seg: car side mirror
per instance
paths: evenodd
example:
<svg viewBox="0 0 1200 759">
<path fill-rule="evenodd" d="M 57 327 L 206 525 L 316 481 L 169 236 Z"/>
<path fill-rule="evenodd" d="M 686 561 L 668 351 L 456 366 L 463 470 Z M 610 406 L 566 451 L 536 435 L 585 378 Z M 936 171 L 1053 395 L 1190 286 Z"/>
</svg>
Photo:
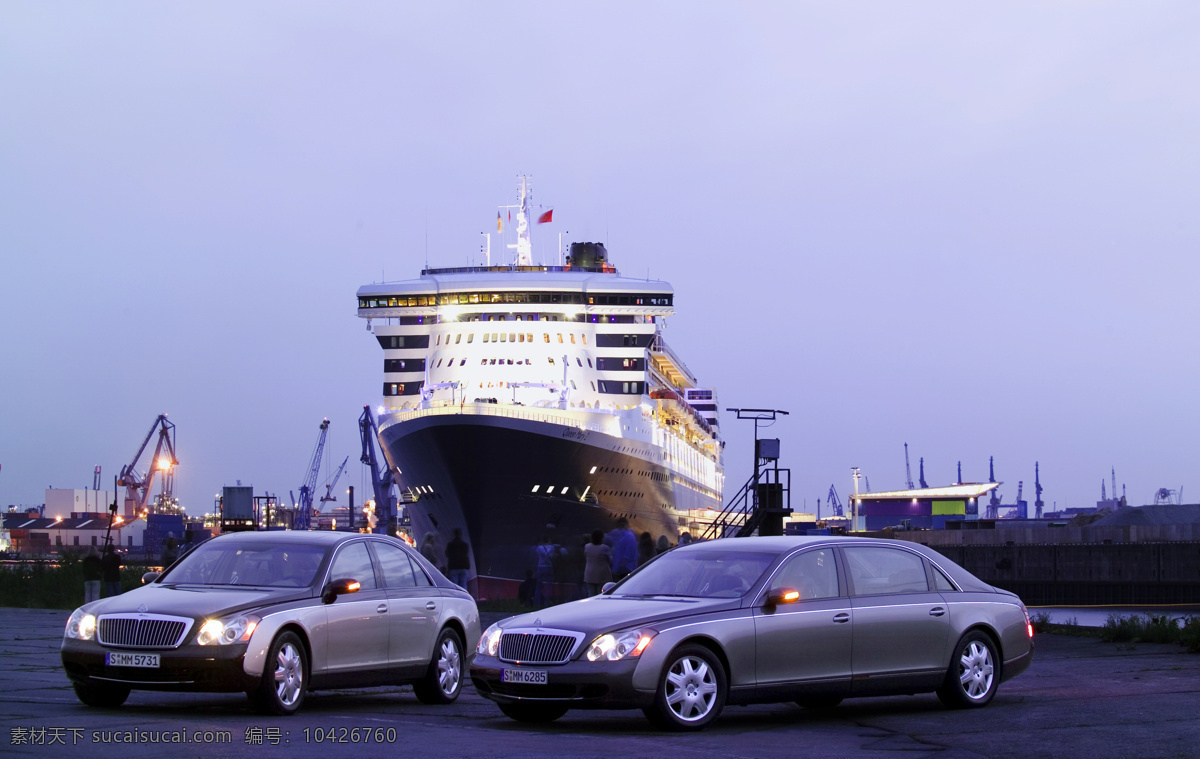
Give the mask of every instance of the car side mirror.
<svg viewBox="0 0 1200 759">
<path fill-rule="evenodd" d="M 343 579 L 333 580 L 326 584 L 322 592 L 321 597 L 323 604 L 332 604 L 338 596 L 356 592 L 361 588 L 360 584 L 357 580 L 350 578 L 341 578 Z"/>
<path fill-rule="evenodd" d="M 143 574 L 141 580 L 143 584 L 149 584 L 155 581 L 160 576 L 159 572 L 150 571 Z"/>
<path fill-rule="evenodd" d="M 601 594 L 609 594 L 612 589 L 616 587 L 616 582 L 608 582 L 603 585 L 601 590 Z"/>
<path fill-rule="evenodd" d="M 795 603 L 800 600 L 800 594 L 798 590 L 787 588 L 780 588 L 769 592 L 766 597 L 764 606 L 773 607 L 778 605 Z"/>
</svg>

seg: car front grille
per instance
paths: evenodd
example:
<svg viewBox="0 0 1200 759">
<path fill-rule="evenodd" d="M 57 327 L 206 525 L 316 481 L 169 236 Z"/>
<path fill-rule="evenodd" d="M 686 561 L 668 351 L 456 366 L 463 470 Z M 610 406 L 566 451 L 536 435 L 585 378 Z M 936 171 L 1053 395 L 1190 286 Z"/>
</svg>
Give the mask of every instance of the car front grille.
<svg viewBox="0 0 1200 759">
<path fill-rule="evenodd" d="M 501 634 L 499 653 L 499 660 L 510 662 L 519 662 L 525 664 L 557 664 L 566 662 L 579 640 L 581 635 L 559 631 L 549 632 L 508 632 Z"/>
<path fill-rule="evenodd" d="M 97 639 L 102 645 L 120 647 L 155 648 L 174 648 L 180 645 L 192 625 L 193 620 L 189 618 L 149 614 L 114 614 L 100 616 L 97 625 Z"/>
</svg>

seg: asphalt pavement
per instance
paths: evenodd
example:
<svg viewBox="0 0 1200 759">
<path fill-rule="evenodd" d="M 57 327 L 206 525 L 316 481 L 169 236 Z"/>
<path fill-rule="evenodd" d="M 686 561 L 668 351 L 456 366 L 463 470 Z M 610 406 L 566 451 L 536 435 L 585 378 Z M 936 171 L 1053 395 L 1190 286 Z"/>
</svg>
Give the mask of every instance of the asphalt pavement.
<svg viewBox="0 0 1200 759">
<path fill-rule="evenodd" d="M 532 727 L 512 722 L 467 686 L 456 704 L 441 707 L 420 705 L 409 687 L 313 692 L 297 715 L 285 719 L 255 714 L 241 694 L 170 694 L 135 691 L 121 710 L 90 709 L 77 701 L 61 667 L 58 650 L 68 612 L 0 608 L 0 730 L 0 755 L 22 756 L 154 757 L 316 757 L 374 755 L 386 752 L 409 757 L 704 757 L 879 757 L 881 752 L 903 752 L 905 756 L 970 757 L 1194 757 L 1200 755 L 1200 657 L 1173 645 L 1106 644 L 1095 639 L 1039 635 L 1034 663 L 1026 673 L 1002 685 L 992 704 L 982 710 L 946 711 L 933 695 L 849 700 L 831 711 L 813 712 L 788 704 L 727 708 L 712 728 L 694 735 L 654 731 L 638 711 L 574 711 L 549 726 Z M 165 738 L 182 738 L 188 742 L 164 745 Z"/>
</svg>

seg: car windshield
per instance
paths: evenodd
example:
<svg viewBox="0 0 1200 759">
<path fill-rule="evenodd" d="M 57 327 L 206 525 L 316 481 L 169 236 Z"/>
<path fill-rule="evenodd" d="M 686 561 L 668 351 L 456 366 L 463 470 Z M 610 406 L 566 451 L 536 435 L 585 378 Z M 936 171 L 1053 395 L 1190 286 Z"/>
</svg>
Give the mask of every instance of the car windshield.
<svg viewBox="0 0 1200 759">
<path fill-rule="evenodd" d="M 303 587 L 311 584 L 325 554 L 325 547 L 274 543 L 216 543 L 201 545 L 181 559 L 163 578 L 164 583 L 208 585 L 238 585 L 268 587 Z"/>
<path fill-rule="evenodd" d="M 753 552 L 723 551 L 675 551 L 665 554 L 629 578 L 611 593 L 615 596 L 632 597 L 675 596 L 705 598 L 734 598 L 742 596 L 755 584 L 775 558 L 772 554 Z"/>
</svg>

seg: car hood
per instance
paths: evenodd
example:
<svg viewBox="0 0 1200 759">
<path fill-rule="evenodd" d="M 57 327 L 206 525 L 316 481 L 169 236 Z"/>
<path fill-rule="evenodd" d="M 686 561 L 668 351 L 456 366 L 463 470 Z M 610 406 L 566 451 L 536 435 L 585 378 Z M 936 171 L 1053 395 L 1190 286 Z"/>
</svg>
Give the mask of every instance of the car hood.
<svg viewBox="0 0 1200 759">
<path fill-rule="evenodd" d="M 560 605 L 506 619 L 501 624 L 503 628 L 551 628 L 575 631 L 596 635 L 637 626 L 652 626 L 663 621 L 737 608 L 741 605 L 741 598 L 708 599 L 649 597 L 643 598 L 602 595 Z"/>
<path fill-rule="evenodd" d="M 87 610 L 93 614 L 138 613 L 159 614 L 197 618 L 223 615 L 257 607 L 311 597 L 311 588 L 287 589 L 253 587 L 150 584 L 123 594 L 88 605 Z"/>
</svg>

